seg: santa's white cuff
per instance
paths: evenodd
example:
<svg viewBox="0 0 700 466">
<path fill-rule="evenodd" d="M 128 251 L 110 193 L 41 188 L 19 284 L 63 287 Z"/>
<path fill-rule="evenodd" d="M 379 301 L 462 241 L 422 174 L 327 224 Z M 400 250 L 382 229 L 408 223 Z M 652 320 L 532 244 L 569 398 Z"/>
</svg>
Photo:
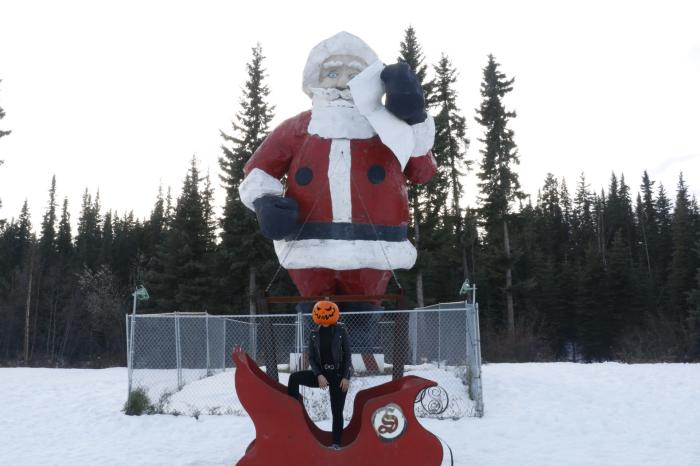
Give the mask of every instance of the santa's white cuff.
<svg viewBox="0 0 700 466">
<path fill-rule="evenodd" d="M 414 157 L 422 156 L 428 153 L 433 147 L 435 136 L 435 126 L 433 116 L 428 115 L 425 121 L 411 126 L 414 138 L 414 147 L 411 155 Z"/>
<path fill-rule="evenodd" d="M 254 168 L 246 177 L 239 186 L 239 193 L 241 200 L 248 209 L 254 210 L 253 202 L 259 198 L 268 195 L 282 196 L 284 192 L 283 184 L 277 179 L 258 168 Z"/>
</svg>

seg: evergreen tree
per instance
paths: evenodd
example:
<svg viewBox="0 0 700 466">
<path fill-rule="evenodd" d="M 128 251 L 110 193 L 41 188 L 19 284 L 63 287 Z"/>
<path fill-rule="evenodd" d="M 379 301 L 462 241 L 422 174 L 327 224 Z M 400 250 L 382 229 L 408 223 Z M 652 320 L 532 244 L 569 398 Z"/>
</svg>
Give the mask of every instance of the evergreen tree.
<svg viewBox="0 0 700 466">
<path fill-rule="evenodd" d="M 416 74 L 423 90 L 426 103 L 430 103 L 434 84 L 433 81 L 427 80 L 427 66 L 424 62 L 424 54 L 416 36 L 415 29 L 410 25 L 405 31 L 403 40 L 400 44 L 400 54 L 396 61 L 407 63 Z"/>
<path fill-rule="evenodd" d="M 39 250 L 41 261 L 44 266 L 49 266 L 53 264 L 55 260 L 57 251 L 56 238 L 56 222 L 57 218 L 56 211 L 56 180 L 55 175 L 52 177 L 51 186 L 49 192 L 49 200 L 47 209 L 44 215 L 41 227 L 41 234 L 39 242 Z"/>
<path fill-rule="evenodd" d="M 56 179 L 53 175 L 49 192 L 49 202 L 43 217 L 38 248 L 38 264 L 35 282 L 35 294 L 33 298 L 35 305 L 34 317 L 35 321 L 31 339 L 31 345 L 35 350 L 35 356 L 43 352 L 45 356 L 49 353 L 51 335 L 50 331 L 53 327 L 53 320 L 55 315 L 59 276 L 56 225 L 57 218 L 56 211 Z"/>
<path fill-rule="evenodd" d="M 503 271 L 505 276 L 506 328 L 511 336 L 515 332 L 515 315 L 513 301 L 513 294 L 511 244 L 509 232 L 509 223 L 512 210 L 511 203 L 518 199 L 523 199 L 525 195 L 521 192 L 518 176 L 514 169 L 515 165 L 520 164 L 517 149 L 513 139 L 514 133 L 508 126 L 510 119 L 516 116 L 515 112 L 506 111 L 501 99 L 513 90 L 513 79 L 507 79 L 505 74 L 498 70 L 500 65 L 495 61 L 493 55 L 489 55 L 488 63 L 483 72 L 483 81 L 481 85 L 482 104 L 477 111 L 476 121 L 484 127 L 484 138 L 479 140 L 485 145 L 481 152 L 483 156 L 479 174 L 481 213 L 485 229 L 487 246 L 495 250 L 498 243 L 502 244 L 503 251 L 502 255 Z"/>
<path fill-rule="evenodd" d="M 12 268 L 20 266 L 28 257 L 32 247 L 32 230 L 31 217 L 28 205 L 28 201 L 25 199 L 17 222 L 15 248 L 13 255 L 15 259 L 11 262 Z"/>
<path fill-rule="evenodd" d="M 670 265 L 671 253 L 673 244 L 671 223 L 672 219 L 671 203 L 666 193 L 664 186 L 660 183 L 657 195 L 656 204 L 657 223 L 658 227 L 658 247 L 655 256 L 651 259 L 656 265 L 658 270 L 657 281 L 660 289 L 666 289 L 666 284 L 668 280 L 668 270 Z M 667 301 L 669 296 L 664 296 L 663 300 Z"/>
<path fill-rule="evenodd" d="M 0 138 L 1 138 L 8 135 L 12 132 L 10 131 L 0 129 Z M 0 120 L 4 119 L 5 114 L 4 110 L 0 106 Z M 1 218 L 0 219 L 0 229 L 4 226 L 5 222 L 5 220 Z M 0 161 L 0 166 L 2 166 L 4 162 L 1 158 Z M 2 201 L 0 197 L 0 208 L 2 208 Z"/>
<path fill-rule="evenodd" d="M 74 249 L 72 239 L 72 232 L 68 207 L 68 199 L 64 198 L 59 222 L 56 242 L 57 256 L 57 269 L 56 289 L 52 308 L 50 314 L 47 343 L 48 342 L 47 356 L 50 361 L 55 361 L 63 342 L 67 341 L 69 333 L 68 316 L 74 315 L 76 304 L 73 300 L 76 287 L 75 280 Z"/>
<path fill-rule="evenodd" d="M 103 265 L 112 266 L 112 254 L 114 238 L 112 219 L 112 212 L 108 211 L 105 215 L 102 230 L 100 251 L 99 253 L 98 264 Z"/>
<path fill-rule="evenodd" d="M 542 238 L 549 238 L 549 241 L 543 244 L 547 256 L 555 263 L 562 262 L 566 252 L 568 233 L 561 201 L 561 195 L 559 183 L 552 173 L 547 173 L 545 181 L 541 193 L 539 203 L 543 221 L 543 225 Z"/>
<path fill-rule="evenodd" d="M 430 254 L 421 240 L 421 228 L 424 236 L 430 234 L 430 230 L 424 230 L 426 203 L 426 186 L 422 184 L 410 184 L 408 186 L 409 205 L 412 213 L 412 240 L 418 252 L 418 258 L 410 274 L 400 274 L 409 276 L 409 283 L 415 282 L 416 300 L 418 307 L 423 307 L 425 303 L 423 280 L 423 270 L 430 259 L 426 255 Z M 433 82 L 427 80 L 427 66 L 424 62 L 424 57 L 421 46 L 419 44 L 413 27 L 409 26 L 405 32 L 404 39 L 400 44 L 400 54 L 397 60 L 407 63 L 415 73 L 423 89 L 426 105 L 428 105 L 432 94 Z"/>
<path fill-rule="evenodd" d="M 639 202 L 640 206 L 638 210 L 638 220 L 640 233 L 643 243 L 643 252 L 648 276 L 651 278 L 653 274 L 652 269 L 652 264 L 657 265 L 652 261 L 656 259 L 658 252 L 658 241 L 659 233 L 658 216 L 656 210 L 656 204 L 653 193 L 653 186 L 655 182 L 651 180 L 645 169 L 642 179 L 641 190 Z"/>
<path fill-rule="evenodd" d="M 574 201 L 572 220 L 572 237 L 573 247 L 576 256 L 579 261 L 583 261 L 585 256 L 585 252 L 591 245 L 595 244 L 596 230 L 594 224 L 593 210 L 594 200 L 594 196 L 589 189 L 589 185 L 586 182 L 585 175 L 581 173 L 577 186 Z"/>
<path fill-rule="evenodd" d="M 687 186 L 681 173 L 678 183 L 676 199 L 671 227 L 672 241 L 672 249 L 668 283 L 669 295 L 669 310 L 675 318 L 686 319 L 686 307 L 687 293 L 693 288 L 697 265 L 694 248 L 698 232 L 693 229 L 693 222 L 691 204 Z"/>
<path fill-rule="evenodd" d="M 464 214 L 460 202 L 464 190 L 461 179 L 465 175 L 471 164 L 466 155 L 469 143 L 466 133 L 466 121 L 456 103 L 457 95 L 455 87 L 457 73 L 447 56 L 443 55 L 435 68 L 434 92 L 431 98 L 431 105 L 437 112 L 435 119 L 436 134 L 433 152 L 438 162 L 438 170 L 442 173 L 437 179 L 445 179 L 450 198 L 449 206 L 443 221 L 447 234 L 451 236 L 443 244 L 443 258 L 439 263 L 447 265 L 453 270 L 461 269 L 461 273 L 456 282 L 446 284 L 456 292 L 464 280 L 470 279 L 466 255 L 467 245 L 465 241 L 463 220 Z M 444 279 L 445 275 L 441 273 L 440 276 Z M 455 275 L 447 273 L 451 278 Z"/>
<path fill-rule="evenodd" d="M 214 189 L 212 185 L 209 170 L 204 179 L 204 184 L 202 192 L 202 199 L 203 211 L 206 227 L 206 231 L 205 235 L 208 243 L 206 247 L 210 250 L 214 250 L 216 246 L 216 236 L 217 220 L 215 215 L 213 202 L 214 200 Z"/>
<path fill-rule="evenodd" d="M 259 44 L 252 49 L 252 60 L 247 64 L 248 78 L 245 84 L 240 102 L 240 108 L 233 123 L 233 135 L 220 131 L 224 142 L 222 146 L 223 156 L 218 160 L 222 171 L 221 179 L 226 195 L 221 222 L 221 237 L 219 261 L 220 278 L 220 300 L 227 305 L 239 311 L 247 307 L 254 313 L 258 277 L 269 272 L 274 263 L 272 245 L 259 234 L 256 218 L 241 202 L 238 189 L 244 177 L 243 169 L 245 164 L 267 135 L 274 108 L 267 103 L 270 88 L 264 83 L 265 75 L 262 50 Z M 247 302 L 241 300 L 247 293 Z"/>
<path fill-rule="evenodd" d="M 68 200 L 66 196 L 63 201 L 61 213 L 61 217 L 59 221 L 59 226 L 56 241 L 56 246 L 59 257 L 63 259 L 70 255 L 72 252 L 72 234 L 70 220 L 70 214 L 68 208 Z"/>
<path fill-rule="evenodd" d="M 133 211 L 124 214 L 121 218 L 116 214 L 113 222 L 113 241 L 104 240 L 103 244 L 107 247 L 107 243 L 111 244 L 112 259 L 109 263 L 112 271 L 118 283 L 130 289 L 134 289 L 135 285 L 140 283 L 136 283 L 136 269 L 139 264 L 139 244 L 146 241 L 139 241 L 139 237 L 141 236 L 144 229 L 139 221 L 134 219 Z M 143 258 L 141 260 L 145 263 L 147 259 Z M 105 230 L 103 237 L 107 235 Z"/>
<path fill-rule="evenodd" d="M 163 191 L 162 186 L 159 186 L 155 204 L 149 218 L 144 225 L 145 233 L 143 251 L 146 257 L 150 257 L 154 255 L 158 245 L 162 244 L 167 226 L 165 200 L 163 196 Z"/>
<path fill-rule="evenodd" d="M 77 259 L 81 267 L 87 267 L 91 269 L 95 269 L 99 256 L 101 244 L 101 230 L 99 210 L 99 193 L 97 194 L 94 203 L 91 195 L 86 188 L 82 198 L 81 211 L 78 223 L 75 250 Z"/>
<path fill-rule="evenodd" d="M 1 138 L 10 134 L 11 132 L 12 131 L 6 130 L 4 130 L 0 129 L 0 138 Z M 5 116 L 5 111 L 0 106 L 0 120 L 2 120 Z M 1 80 L 0 80 L 1 83 L 3 81 Z M 1 160 L 0 163 L 1 165 Z"/>
<path fill-rule="evenodd" d="M 153 289 L 153 295 L 162 309 L 169 308 L 173 310 L 198 311 L 207 310 L 212 298 L 212 240 L 205 215 L 205 203 L 196 159 L 193 157 L 187 174 L 184 181 L 182 191 L 178 199 L 172 223 L 162 246 L 158 248 L 157 260 L 153 263 L 147 277 L 149 281 L 148 286 Z"/>
<path fill-rule="evenodd" d="M 688 301 L 690 306 L 689 313 L 689 319 L 691 327 L 691 357 L 696 360 L 700 360 L 700 267 L 698 267 L 696 275 L 696 288 L 690 292 Z M 700 264 L 700 237 L 696 245 L 696 258 Z"/>
</svg>

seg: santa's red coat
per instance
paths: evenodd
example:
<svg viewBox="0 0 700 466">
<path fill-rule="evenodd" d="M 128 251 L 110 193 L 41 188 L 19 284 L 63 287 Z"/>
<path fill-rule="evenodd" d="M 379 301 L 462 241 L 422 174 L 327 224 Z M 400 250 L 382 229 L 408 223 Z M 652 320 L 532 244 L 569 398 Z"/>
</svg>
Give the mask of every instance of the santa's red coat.
<svg viewBox="0 0 700 466">
<path fill-rule="evenodd" d="M 415 250 L 405 237 L 409 218 L 409 212 L 406 182 L 423 183 L 429 181 L 436 171 L 435 159 L 430 151 L 410 157 L 403 171 L 400 163 L 388 147 L 376 135 L 368 139 L 328 139 L 307 133 L 312 112 L 307 111 L 287 120 L 270 133 L 245 166 L 244 171 L 247 177 L 253 173 L 257 179 L 241 189 L 242 198 L 253 199 L 272 192 L 263 187 L 270 180 L 279 180 L 286 176 L 286 191 L 284 195 L 295 199 L 299 205 L 299 223 L 305 224 L 301 234 L 283 241 L 276 241 L 275 246 L 282 265 L 290 269 L 325 268 L 348 270 L 366 267 L 385 270 L 393 268 L 410 268 L 415 260 Z M 407 247 L 411 248 L 413 257 L 407 257 Z"/>
</svg>

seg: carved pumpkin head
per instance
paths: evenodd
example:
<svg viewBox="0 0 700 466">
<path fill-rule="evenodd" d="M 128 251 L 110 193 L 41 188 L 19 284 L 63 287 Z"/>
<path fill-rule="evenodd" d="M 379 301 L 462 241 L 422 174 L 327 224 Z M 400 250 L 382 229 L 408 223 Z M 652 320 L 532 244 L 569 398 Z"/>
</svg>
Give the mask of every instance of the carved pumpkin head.
<svg viewBox="0 0 700 466">
<path fill-rule="evenodd" d="M 338 321 L 340 312 L 338 306 L 334 302 L 328 301 L 319 301 L 314 306 L 312 310 L 312 320 L 318 325 L 335 325 Z"/>
</svg>

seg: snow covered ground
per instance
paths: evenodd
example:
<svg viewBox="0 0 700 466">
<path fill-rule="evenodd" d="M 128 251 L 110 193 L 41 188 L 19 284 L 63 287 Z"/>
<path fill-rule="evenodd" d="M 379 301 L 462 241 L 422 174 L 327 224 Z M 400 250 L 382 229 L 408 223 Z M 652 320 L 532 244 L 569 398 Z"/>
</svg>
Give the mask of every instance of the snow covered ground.
<svg viewBox="0 0 700 466">
<path fill-rule="evenodd" d="M 486 414 L 483 419 L 465 418 L 458 421 L 429 419 L 420 421 L 447 442 L 456 454 L 456 465 L 558 466 L 593 465 L 631 465 L 700 466 L 700 365 L 661 364 L 657 365 L 624 365 L 613 363 L 583 365 L 561 364 L 497 364 L 484 366 L 484 394 Z M 254 435 L 251 421 L 247 417 L 202 415 L 199 419 L 161 415 L 130 417 L 120 413 L 126 394 L 126 369 L 87 370 L 0 368 L 0 465 L 168 465 L 234 465 Z M 328 430 L 329 421 L 319 423 Z"/>
</svg>

